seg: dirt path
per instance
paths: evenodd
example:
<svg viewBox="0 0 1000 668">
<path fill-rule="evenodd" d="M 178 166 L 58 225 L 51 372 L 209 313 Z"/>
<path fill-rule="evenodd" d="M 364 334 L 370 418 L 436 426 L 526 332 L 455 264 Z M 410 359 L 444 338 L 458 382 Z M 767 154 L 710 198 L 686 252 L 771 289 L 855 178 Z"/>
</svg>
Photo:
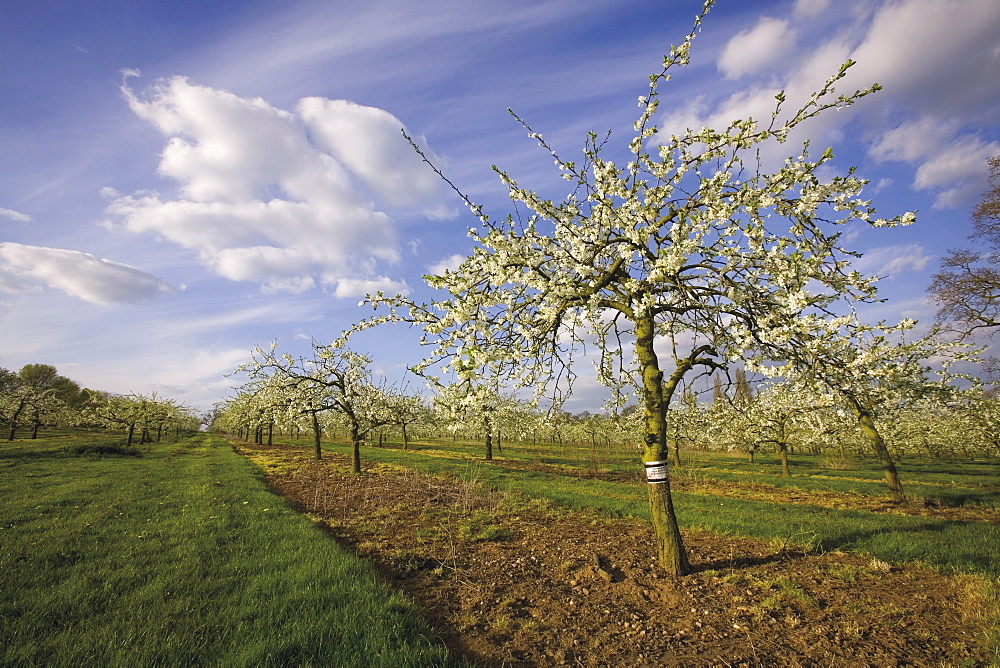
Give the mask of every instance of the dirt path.
<svg viewBox="0 0 1000 668">
<path fill-rule="evenodd" d="M 915 565 L 895 565 L 839 552 L 809 556 L 762 541 L 688 532 L 683 535 L 697 573 L 683 578 L 665 577 L 651 559 L 651 532 L 644 523 L 558 509 L 464 483 L 374 464 L 361 477 L 346 473 L 346 460 L 331 454 L 322 462 L 302 458 L 305 451 L 244 445 L 239 450 L 262 465 L 269 483 L 358 554 L 375 564 L 387 579 L 423 608 L 451 650 L 481 665 L 688 666 L 894 666 L 981 665 L 985 662 L 983 605 L 974 579 L 946 577 Z"/>
</svg>

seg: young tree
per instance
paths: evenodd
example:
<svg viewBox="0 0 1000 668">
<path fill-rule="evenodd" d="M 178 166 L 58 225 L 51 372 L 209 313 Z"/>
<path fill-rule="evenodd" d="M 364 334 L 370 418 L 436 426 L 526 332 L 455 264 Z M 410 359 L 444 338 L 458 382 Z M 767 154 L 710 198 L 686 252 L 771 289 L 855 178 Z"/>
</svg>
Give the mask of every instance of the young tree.
<svg viewBox="0 0 1000 668">
<path fill-rule="evenodd" d="M 508 438 L 521 437 L 527 431 L 526 426 L 530 419 L 529 405 L 512 397 L 502 395 L 498 389 L 481 383 L 457 383 L 438 387 L 433 401 L 438 414 L 456 429 L 473 432 L 484 439 L 485 461 L 493 461 L 495 447 L 502 451 L 501 438 L 505 433 Z"/>
<path fill-rule="evenodd" d="M 905 338 L 916 324 L 913 320 L 905 320 L 896 325 L 868 325 L 846 316 L 841 320 L 839 328 L 791 339 L 786 363 L 777 366 L 755 365 L 754 369 L 760 373 L 787 379 L 810 390 L 822 388 L 837 395 L 843 400 L 880 462 L 892 500 L 896 502 L 904 501 L 903 490 L 894 461 L 879 426 L 880 414 L 906 403 L 931 395 L 952 396 L 961 390 L 949 381 L 957 379 L 974 382 L 973 378 L 949 370 L 954 362 L 974 362 L 979 352 L 970 345 L 944 340 L 936 329 L 922 337 Z M 939 366 L 932 369 L 929 360 L 935 360 Z"/>
<path fill-rule="evenodd" d="M 746 430 L 743 440 L 757 444 L 772 444 L 777 452 L 782 466 L 783 477 L 791 477 L 789 462 L 789 443 L 809 429 L 802 419 L 806 413 L 827 408 L 832 404 L 832 400 L 829 395 L 818 392 L 813 388 L 789 383 L 773 383 L 758 393 L 752 402 L 742 403 L 734 401 L 735 410 L 743 417 L 739 424 Z"/>
<path fill-rule="evenodd" d="M 282 396 L 290 399 L 290 404 L 300 414 L 309 415 L 313 423 L 316 460 L 322 457 L 320 442 L 322 431 L 319 421 L 320 413 L 337 413 L 345 422 L 351 437 L 354 473 L 361 473 L 360 446 L 367 436 L 381 427 L 396 423 L 386 388 L 378 386 L 371 380 L 370 358 L 338 346 L 324 345 L 313 342 L 313 358 L 307 359 L 276 354 L 276 343 L 267 352 L 259 347 L 255 349 L 250 363 L 241 366 L 237 371 L 246 371 L 252 379 L 276 378 L 279 385 L 283 386 Z"/>
<path fill-rule="evenodd" d="M 598 375 L 624 402 L 629 388 L 637 388 L 643 413 L 642 459 L 646 464 L 651 515 L 661 565 L 670 573 L 684 574 L 689 566 L 673 508 L 668 471 L 668 410 L 675 391 L 691 373 L 712 372 L 731 361 L 753 356 L 780 357 L 792 335 L 829 328 L 830 312 L 839 305 L 874 297 L 873 282 L 848 269 L 849 252 L 838 246 L 837 225 L 855 219 L 882 226 L 911 222 L 911 214 L 887 220 L 876 219 L 869 203 L 859 197 L 865 182 L 852 174 L 824 179 L 818 174 L 833 158 L 830 149 L 814 160 L 806 148 L 775 171 L 764 169 L 758 149 L 785 141 L 795 128 L 824 111 L 845 107 L 879 87 L 838 96 L 833 89 L 853 63 L 848 61 L 806 103 L 786 114 L 784 93 L 777 94 L 773 114 L 763 125 L 748 117 L 719 130 L 705 128 L 667 137 L 658 132 L 652 121 L 658 107 L 659 88 L 673 68 L 685 66 L 704 12 L 682 44 L 671 49 L 660 72 L 650 77 L 649 94 L 639 98 L 640 111 L 624 168 L 606 158 L 608 142 L 592 132 L 586 140 L 582 164 L 565 160 L 538 134 L 517 118 L 550 155 L 574 190 L 559 203 L 520 187 L 508 173 L 497 170 L 512 200 L 533 212 L 529 219 L 493 220 L 465 198 L 484 226 L 469 232 L 478 246 L 459 268 L 426 279 L 449 296 L 423 305 L 402 297 L 375 296 L 370 303 L 389 308 L 388 314 L 370 319 L 362 327 L 389 321 L 420 323 L 435 350 L 417 369 L 443 364 L 462 378 L 484 368 L 519 385 L 546 388 L 572 377 L 568 367 L 577 344 L 586 336 L 595 337 L 602 352 Z"/>
<path fill-rule="evenodd" d="M 434 413 L 427 404 L 423 397 L 402 392 L 393 392 L 386 395 L 387 409 L 390 414 L 394 416 L 394 424 L 399 429 L 404 449 L 408 448 L 414 428 L 420 431 L 432 426 L 434 422 Z"/>
<path fill-rule="evenodd" d="M 934 275 L 927 292 L 939 308 L 937 315 L 939 322 L 951 324 L 961 335 L 967 336 L 979 331 L 995 333 L 1000 326 L 1000 155 L 988 159 L 990 189 L 971 213 L 974 229 L 969 239 L 979 243 L 978 249 L 953 249 L 942 259 L 940 271 Z"/>
<path fill-rule="evenodd" d="M 109 395 L 97 398 L 89 404 L 85 412 L 85 420 L 91 423 L 101 424 L 110 427 L 125 428 L 127 433 L 126 447 L 132 446 L 136 429 L 140 429 L 140 445 L 150 440 L 150 430 L 154 428 L 159 429 L 170 423 L 184 421 L 187 415 L 187 411 L 171 400 L 160 399 L 154 392 L 149 396 L 134 393 L 126 395 Z"/>
</svg>

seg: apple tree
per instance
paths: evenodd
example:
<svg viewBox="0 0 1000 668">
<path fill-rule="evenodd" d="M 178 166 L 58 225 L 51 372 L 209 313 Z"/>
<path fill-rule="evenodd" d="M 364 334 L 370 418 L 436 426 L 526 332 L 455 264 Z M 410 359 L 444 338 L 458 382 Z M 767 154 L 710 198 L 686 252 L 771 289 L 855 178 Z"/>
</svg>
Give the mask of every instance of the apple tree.
<svg viewBox="0 0 1000 668">
<path fill-rule="evenodd" d="M 392 321 L 420 324 L 432 353 L 414 369 L 429 374 L 438 365 L 462 379 L 481 372 L 541 391 L 565 385 L 572 377 L 571 362 L 585 340 L 601 351 L 597 375 L 623 402 L 634 389 L 642 409 L 641 455 L 647 474 L 650 507 L 660 564 L 672 575 L 690 571 L 670 493 L 668 434 L 670 399 L 689 378 L 747 359 L 784 359 L 788 341 L 837 328 L 835 311 L 875 297 L 874 281 L 850 270 L 849 260 L 857 254 L 840 247 L 839 230 L 850 220 L 884 227 L 913 221 L 912 213 L 881 220 L 861 194 L 865 182 L 852 173 L 829 177 L 832 150 L 813 156 L 806 145 L 774 169 L 767 169 L 759 153 L 785 143 L 792 131 L 818 114 L 845 107 L 878 89 L 877 85 L 842 96 L 834 90 L 853 63 L 848 61 L 809 98 L 787 112 L 785 93 L 777 93 L 770 119 L 736 119 L 721 129 L 701 128 L 669 136 L 654 125 L 661 89 L 673 69 L 688 65 L 691 46 L 710 0 L 689 35 L 664 58 L 662 70 L 650 77 L 648 93 L 639 98 L 640 113 L 620 164 L 607 157 L 611 138 L 588 134 L 580 163 L 562 158 L 544 138 L 515 115 L 554 162 L 572 190 L 559 202 L 521 186 L 512 176 L 496 168 L 512 202 L 532 215 L 493 219 L 456 188 L 482 224 L 470 231 L 475 251 L 457 268 L 426 279 L 445 296 L 423 304 L 402 296 L 373 295 L 369 303 L 385 310 L 358 326 L 362 328 Z"/>
</svg>

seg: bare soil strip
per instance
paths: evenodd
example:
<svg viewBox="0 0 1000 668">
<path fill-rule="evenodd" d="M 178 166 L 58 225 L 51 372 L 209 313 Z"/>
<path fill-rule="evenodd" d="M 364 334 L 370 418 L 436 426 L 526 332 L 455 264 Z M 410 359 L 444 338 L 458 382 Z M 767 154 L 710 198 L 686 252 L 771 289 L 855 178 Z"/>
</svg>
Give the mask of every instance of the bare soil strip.
<svg viewBox="0 0 1000 668">
<path fill-rule="evenodd" d="M 346 459 L 331 454 L 322 462 L 302 458 L 304 449 L 243 445 L 238 450 L 262 464 L 270 485 L 331 532 L 342 543 L 376 565 L 384 577 L 422 607 L 451 651 L 480 665 L 689 666 L 930 666 L 986 663 L 984 603 L 975 577 L 948 577 L 915 564 L 890 564 L 852 553 L 807 554 L 763 541 L 693 532 L 684 535 L 696 573 L 682 578 L 665 577 L 651 558 L 652 535 L 645 523 L 559 509 L 481 489 L 473 484 L 375 464 L 359 477 L 346 472 Z"/>
</svg>

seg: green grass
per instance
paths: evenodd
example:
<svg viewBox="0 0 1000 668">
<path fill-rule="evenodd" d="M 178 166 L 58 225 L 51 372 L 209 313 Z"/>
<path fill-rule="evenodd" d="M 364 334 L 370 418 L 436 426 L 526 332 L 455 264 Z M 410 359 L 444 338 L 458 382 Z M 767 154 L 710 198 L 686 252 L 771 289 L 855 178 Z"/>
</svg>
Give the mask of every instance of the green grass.
<svg viewBox="0 0 1000 668">
<path fill-rule="evenodd" d="M 273 666 L 304 665 L 424 666 L 453 664 L 415 608 L 380 582 L 370 567 L 346 551 L 264 486 L 254 467 L 216 436 L 200 435 L 176 442 L 144 446 L 141 456 L 74 454 L 75 445 L 103 442 L 100 436 L 60 437 L 0 444 L 0 639 L 0 665 L 92 666 L 182 665 Z"/>
<path fill-rule="evenodd" d="M 674 499 L 680 525 L 719 533 L 763 538 L 790 545 L 808 545 L 815 549 L 863 552 L 889 562 L 920 561 L 951 571 L 977 573 L 1000 578 L 1000 526 L 994 523 L 939 520 L 918 516 L 825 508 L 818 505 L 770 502 L 674 491 Z M 516 460 L 517 448 L 507 444 L 504 455 L 491 463 L 482 461 L 479 451 L 466 446 L 464 453 L 458 446 L 434 443 L 403 450 L 396 448 L 364 448 L 363 458 L 410 467 L 435 474 L 443 474 L 551 501 L 570 508 L 593 508 L 614 516 L 648 518 L 647 489 L 639 482 L 616 482 L 585 477 L 587 471 L 579 469 L 579 476 L 515 468 L 504 464 L 507 458 Z M 980 486 L 992 476 L 981 470 L 974 484 L 957 484 L 959 463 L 939 464 L 952 469 L 948 474 L 932 467 L 903 480 L 908 489 L 959 490 L 963 494 L 976 494 L 976 501 L 991 500 L 997 492 Z M 766 481 L 772 484 L 781 482 L 806 489 L 813 485 L 827 486 L 831 481 L 825 478 L 820 482 L 801 475 L 788 480 L 770 474 Z M 951 488 L 916 483 L 911 477 L 918 475 L 932 478 L 947 475 L 954 484 Z M 842 480 L 841 492 L 864 485 L 854 480 Z M 346 453 L 346 445 L 324 444 L 329 450 Z M 840 472 L 853 479 L 860 471 Z M 884 486 L 875 493 L 885 496 Z"/>
<path fill-rule="evenodd" d="M 679 474 L 729 482 L 756 483 L 814 491 L 828 491 L 874 497 L 887 497 L 883 471 L 874 456 L 849 455 L 850 469 L 830 468 L 831 457 L 793 453 L 790 457 L 791 478 L 783 478 L 779 460 L 773 452 L 760 452 L 752 465 L 745 455 L 713 451 L 686 451 Z M 930 460 L 911 456 L 896 464 L 907 494 L 914 499 L 930 499 L 943 505 L 980 505 L 1000 508 L 1000 460 L 957 461 L 948 459 Z M 511 462 L 547 464 L 578 471 L 580 477 L 588 477 L 594 468 L 612 473 L 630 475 L 639 473 L 637 450 L 618 448 L 592 448 L 587 446 L 513 443 L 504 442 L 502 453 L 495 449 L 497 463 Z M 482 460 L 483 444 L 442 439 L 411 443 L 410 451 L 471 460 Z M 290 442 L 305 444 L 303 440 Z"/>
</svg>

